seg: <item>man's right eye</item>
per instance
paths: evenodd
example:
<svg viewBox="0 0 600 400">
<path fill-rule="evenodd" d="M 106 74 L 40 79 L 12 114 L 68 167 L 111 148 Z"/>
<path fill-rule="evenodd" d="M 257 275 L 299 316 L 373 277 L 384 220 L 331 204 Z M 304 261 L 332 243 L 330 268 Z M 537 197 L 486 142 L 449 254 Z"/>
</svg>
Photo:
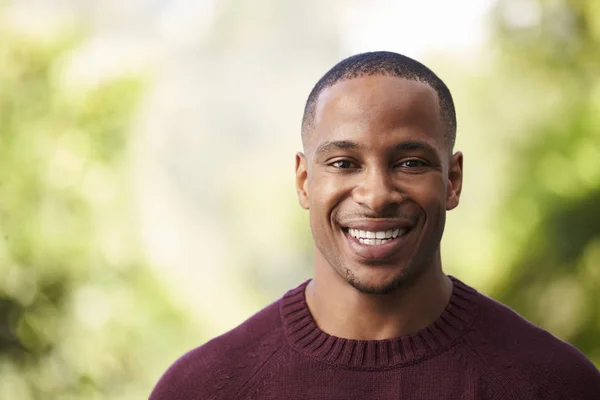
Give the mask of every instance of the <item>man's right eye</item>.
<svg viewBox="0 0 600 400">
<path fill-rule="evenodd" d="M 338 160 L 330 164 L 332 166 L 335 168 L 342 169 L 346 169 L 355 167 L 354 163 L 348 160 Z"/>
</svg>

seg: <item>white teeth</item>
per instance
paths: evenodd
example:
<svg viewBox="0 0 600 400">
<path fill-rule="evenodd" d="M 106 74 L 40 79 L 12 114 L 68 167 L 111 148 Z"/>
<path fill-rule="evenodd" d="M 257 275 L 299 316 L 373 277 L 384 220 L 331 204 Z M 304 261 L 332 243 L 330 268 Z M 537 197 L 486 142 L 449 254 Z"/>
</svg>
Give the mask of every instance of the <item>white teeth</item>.
<svg viewBox="0 0 600 400">
<path fill-rule="evenodd" d="M 349 227 L 348 233 L 355 238 L 358 239 L 360 243 L 370 245 L 380 245 L 390 240 L 403 235 L 407 232 L 407 228 L 401 229 L 397 229 L 393 230 L 372 232 L 373 231 L 366 231 L 350 228 Z"/>
<path fill-rule="evenodd" d="M 366 231 L 349 228 L 348 231 L 351 236 L 358 238 L 381 239 L 395 238 L 396 237 L 403 234 L 407 229 L 399 229 L 384 231 L 373 232 L 371 231 Z"/>
<path fill-rule="evenodd" d="M 374 239 L 371 239 L 361 238 L 359 239 L 360 243 L 368 245 L 373 245 L 374 243 Z"/>
</svg>

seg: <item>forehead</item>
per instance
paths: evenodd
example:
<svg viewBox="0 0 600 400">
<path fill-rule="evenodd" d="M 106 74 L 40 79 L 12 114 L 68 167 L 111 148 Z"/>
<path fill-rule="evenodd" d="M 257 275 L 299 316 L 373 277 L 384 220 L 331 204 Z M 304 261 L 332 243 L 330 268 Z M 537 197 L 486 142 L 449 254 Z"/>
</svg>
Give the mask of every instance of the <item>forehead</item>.
<svg viewBox="0 0 600 400">
<path fill-rule="evenodd" d="M 376 75 L 350 79 L 336 83 L 322 92 L 317 101 L 314 118 L 314 129 L 309 140 L 313 144 L 341 134 L 350 134 L 363 136 L 370 133 L 380 135 L 390 132 L 405 131 L 418 136 L 423 140 L 439 145 L 444 143 L 443 132 L 438 96 L 434 89 L 425 83 L 396 77 Z"/>
</svg>

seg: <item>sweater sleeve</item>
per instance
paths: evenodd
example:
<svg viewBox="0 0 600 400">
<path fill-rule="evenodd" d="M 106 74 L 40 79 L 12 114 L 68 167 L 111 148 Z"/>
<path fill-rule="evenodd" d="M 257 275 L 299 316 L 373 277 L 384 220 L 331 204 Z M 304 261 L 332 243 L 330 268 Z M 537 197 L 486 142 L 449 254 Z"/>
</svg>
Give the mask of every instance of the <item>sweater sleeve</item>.
<svg viewBox="0 0 600 400">
<path fill-rule="evenodd" d="M 230 400 L 235 398 L 268 364 L 272 357 L 278 353 L 281 347 L 263 342 L 260 347 L 249 352 L 239 348 L 228 349 L 225 351 L 209 342 L 209 344 L 189 352 L 174 363 L 159 380 L 151 394 L 148 400 Z"/>
<path fill-rule="evenodd" d="M 571 388 L 567 392 L 563 398 L 587 400 L 596 400 L 600 399 L 600 371 L 588 360 L 582 356 L 580 360 L 573 363 L 572 368 L 567 370 L 560 384 L 558 379 L 555 381 L 560 385 L 564 385 Z"/>
<path fill-rule="evenodd" d="M 224 388 L 225 385 L 216 384 L 227 377 L 221 374 L 218 368 L 211 368 L 205 355 L 204 349 L 201 347 L 186 354 L 176 361 L 165 373 L 158 382 L 151 394 L 149 400 L 183 400 L 212 399 L 217 397 L 219 390 Z"/>
<path fill-rule="evenodd" d="M 600 373 L 592 363 L 575 348 L 567 348 L 562 352 L 556 352 L 552 357 L 541 357 L 539 362 L 532 362 L 522 365 L 530 370 L 524 369 L 517 370 L 525 380 L 524 385 L 526 396 L 521 395 L 517 398 L 528 399 L 569 400 L 600 400 Z"/>
<path fill-rule="evenodd" d="M 233 399 L 268 365 L 268 361 L 280 350 L 284 342 L 279 321 L 278 307 L 272 304 L 236 328 L 185 354 L 172 365 L 159 380 L 151 394 L 148 400 L 204 400 Z"/>
<path fill-rule="evenodd" d="M 575 347 L 557 338 L 548 332 L 528 322 L 506 307 L 490 303 L 479 317 L 472 330 L 467 336 L 466 342 L 479 356 L 482 367 L 503 389 L 503 393 L 493 393 L 491 398 L 500 399 L 512 398 L 522 400 L 600 400 L 600 373 L 591 361 Z"/>
</svg>

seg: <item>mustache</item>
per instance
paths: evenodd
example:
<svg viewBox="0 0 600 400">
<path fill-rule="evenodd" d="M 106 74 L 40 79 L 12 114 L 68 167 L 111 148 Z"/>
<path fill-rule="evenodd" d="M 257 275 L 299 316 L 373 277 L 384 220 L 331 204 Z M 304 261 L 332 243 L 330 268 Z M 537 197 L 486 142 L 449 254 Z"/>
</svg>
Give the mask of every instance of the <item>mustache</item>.
<svg viewBox="0 0 600 400">
<path fill-rule="evenodd" d="M 359 212 L 347 213 L 338 215 L 338 220 L 343 221 L 362 220 L 366 219 L 373 220 L 381 219 L 388 220 L 395 220 L 410 221 L 416 223 L 418 216 L 412 215 L 394 210 L 390 210 L 379 213 Z"/>
</svg>

